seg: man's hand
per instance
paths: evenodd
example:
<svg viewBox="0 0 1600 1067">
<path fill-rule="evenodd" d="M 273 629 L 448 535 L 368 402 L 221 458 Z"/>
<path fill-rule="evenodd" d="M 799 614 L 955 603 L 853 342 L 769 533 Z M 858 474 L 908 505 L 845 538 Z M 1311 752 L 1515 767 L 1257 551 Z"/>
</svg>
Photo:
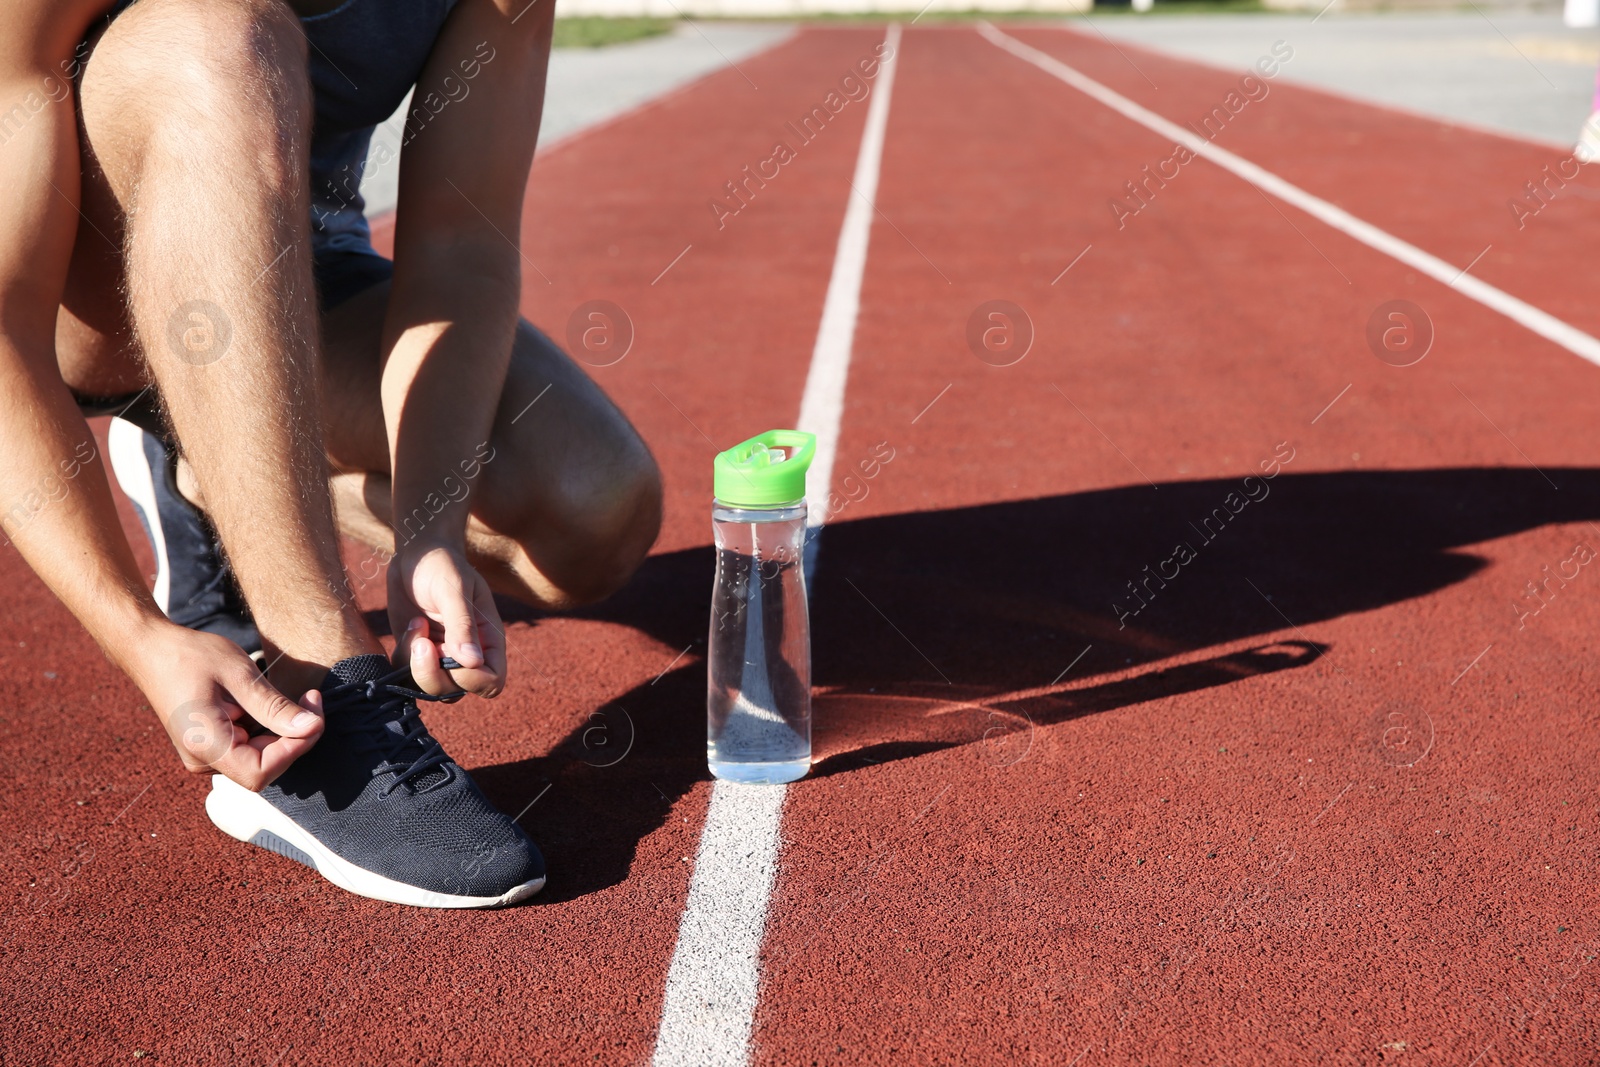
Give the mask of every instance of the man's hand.
<svg viewBox="0 0 1600 1067">
<path fill-rule="evenodd" d="M 437 544 L 403 551 L 390 563 L 388 583 L 390 623 L 397 640 L 396 659 L 408 663 L 419 688 L 438 696 L 461 688 L 485 697 L 495 697 L 504 687 L 507 670 L 504 631 L 487 582 L 467 562 L 461 550 Z M 462 667 L 447 672 L 440 666 L 441 655 L 454 658 Z"/>
<path fill-rule="evenodd" d="M 324 727 L 320 692 L 308 691 L 297 705 L 270 684 L 252 659 L 236 645 L 222 637 L 168 625 L 141 654 L 142 664 L 134 676 L 162 721 L 186 768 L 195 773 L 218 772 L 253 792 L 266 787 L 315 744 Z"/>
</svg>

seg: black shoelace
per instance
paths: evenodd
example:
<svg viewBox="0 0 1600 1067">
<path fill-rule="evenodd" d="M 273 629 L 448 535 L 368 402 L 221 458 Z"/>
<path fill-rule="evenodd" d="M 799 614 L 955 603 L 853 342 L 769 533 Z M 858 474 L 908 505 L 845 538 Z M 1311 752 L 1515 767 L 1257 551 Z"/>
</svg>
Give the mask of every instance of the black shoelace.
<svg viewBox="0 0 1600 1067">
<path fill-rule="evenodd" d="M 410 676 L 408 668 L 400 668 L 372 681 L 343 684 L 323 692 L 325 712 L 330 716 L 339 712 L 364 711 L 370 713 L 364 722 L 374 739 L 372 747 L 381 751 L 382 761 L 375 770 L 377 774 L 395 773 L 395 779 L 384 787 L 379 796 L 386 796 L 399 786 L 450 760 L 440 743 L 429 734 L 420 719 L 419 701 L 451 703 L 463 698 L 465 691 L 435 696 L 418 689 L 397 683 L 396 679 Z M 388 729 L 384 719 L 398 710 L 398 735 Z M 408 748 L 415 745 L 420 747 L 418 754 L 408 763 L 402 759 Z M 447 670 L 457 669 L 460 664 L 448 657 L 443 657 L 440 665 Z M 385 718 L 370 715 L 375 710 Z"/>
</svg>

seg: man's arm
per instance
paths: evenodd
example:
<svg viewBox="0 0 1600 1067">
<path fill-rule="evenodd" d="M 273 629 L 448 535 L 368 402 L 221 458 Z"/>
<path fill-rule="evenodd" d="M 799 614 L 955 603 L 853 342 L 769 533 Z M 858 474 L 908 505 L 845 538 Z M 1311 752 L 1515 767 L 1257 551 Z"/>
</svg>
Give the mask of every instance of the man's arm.
<svg viewBox="0 0 1600 1067">
<path fill-rule="evenodd" d="M 54 341 L 56 319 L 77 228 L 79 157 L 72 96 L 53 90 L 65 82 L 61 63 L 71 61 L 71 44 L 28 17 L 44 15 L 45 3 L 24 3 L 0 15 L 0 49 L 0 128 L 7 134 L 0 155 L 0 283 L 0 481 L 0 524 L 31 565 L 112 654 L 117 652 L 108 637 L 143 631 L 155 611 L 119 526 L 90 432 L 56 369 Z"/>
<path fill-rule="evenodd" d="M 298 709 L 270 688 L 237 646 L 184 630 L 166 621 L 147 590 L 120 526 L 94 438 L 56 367 L 55 324 L 77 230 L 80 162 L 71 81 L 73 51 L 101 4 L 92 0 L 8 0 L 0 12 L 0 200 L 0 526 L 35 571 L 151 700 L 191 769 L 214 767 L 250 788 L 264 786 L 315 740 L 321 720 L 289 726 Z M 284 737 L 246 738 L 240 705 Z M 171 713 L 181 708 L 181 721 L 173 723 Z"/>
<path fill-rule="evenodd" d="M 518 317 L 521 282 L 519 239 L 522 204 L 540 123 L 555 0 L 461 0 L 447 22 L 414 93 L 402 160 L 395 249 L 396 268 L 385 325 L 382 393 L 391 452 L 393 518 L 398 552 L 391 569 L 391 617 L 398 635 L 421 609 L 443 633 L 442 650 L 471 669 L 452 672 L 454 681 L 482 693 L 497 692 L 505 678 L 505 642 L 488 587 L 466 564 L 463 546 L 471 494 L 450 494 L 483 460 L 506 375 Z M 412 641 L 412 666 L 420 684 L 431 689 L 449 688 L 431 641 Z"/>
</svg>

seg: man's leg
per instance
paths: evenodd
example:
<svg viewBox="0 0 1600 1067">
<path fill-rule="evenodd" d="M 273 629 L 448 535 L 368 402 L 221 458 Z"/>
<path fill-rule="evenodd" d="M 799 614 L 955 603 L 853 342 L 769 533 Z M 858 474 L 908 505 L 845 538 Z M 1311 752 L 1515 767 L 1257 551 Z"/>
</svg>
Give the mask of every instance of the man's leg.
<svg viewBox="0 0 1600 1067">
<path fill-rule="evenodd" d="M 545 336 L 524 321 L 517 332 L 510 369 L 489 443 L 493 455 L 470 488 L 469 558 L 496 591 L 538 606 L 561 608 L 597 601 L 620 587 L 644 559 L 660 528 L 662 497 L 659 469 L 635 430 L 592 380 Z M 427 515 L 392 517 L 389 493 L 389 459 L 379 395 L 381 371 L 380 339 L 389 288 L 384 282 L 345 302 L 324 319 L 325 407 L 330 461 L 340 473 L 333 477 L 338 517 L 344 532 L 376 548 L 392 552 L 397 529 L 401 538 L 427 522 Z M 358 571 L 356 581 L 372 579 Z"/>
<path fill-rule="evenodd" d="M 190 469 L 255 617 L 280 687 L 292 694 L 319 683 L 329 665 L 348 656 L 381 650 L 346 594 L 329 494 L 321 420 L 315 298 L 311 280 L 306 167 L 312 104 L 299 23 L 279 0 L 142 0 L 115 21 L 95 46 L 83 78 L 81 96 L 86 143 L 124 219 L 126 277 L 133 327 Z"/>
<path fill-rule="evenodd" d="M 75 265 L 57 330 L 63 379 L 82 393 L 104 393 L 130 382 L 125 359 L 136 334 L 144 372 L 162 394 L 194 485 L 233 562 L 265 640 L 286 656 L 272 671 L 274 683 L 290 692 L 321 683 L 329 665 L 338 684 L 324 689 L 326 724 L 316 744 L 257 793 L 216 775 L 206 801 L 206 814 L 223 833 L 314 867 L 334 884 L 369 897 L 426 907 L 492 907 L 516 902 L 538 891 L 546 878 L 539 850 L 509 817 L 495 809 L 419 721 L 415 690 L 395 681 L 379 647 L 344 594 L 322 433 L 316 319 L 308 257 L 305 147 L 311 114 L 299 26 L 277 0 L 143 0 L 117 19 L 97 43 L 82 85 L 84 142 L 100 166 L 86 168 L 86 225 L 100 212 L 123 226 L 130 324 L 123 330 L 107 297 L 99 251 Z"/>
</svg>

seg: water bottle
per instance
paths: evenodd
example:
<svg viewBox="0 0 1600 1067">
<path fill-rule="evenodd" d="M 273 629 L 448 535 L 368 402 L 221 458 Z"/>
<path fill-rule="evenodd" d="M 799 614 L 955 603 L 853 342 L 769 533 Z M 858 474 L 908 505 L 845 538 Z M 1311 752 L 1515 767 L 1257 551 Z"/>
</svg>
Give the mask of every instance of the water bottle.
<svg viewBox="0 0 1600 1067">
<path fill-rule="evenodd" d="M 772 784 L 796 781 L 808 772 L 811 760 L 810 650 L 808 612 L 803 563 L 806 531 L 805 475 L 815 453 L 815 436 L 798 431 L 774 429 L 715 456 L 713 516 L 716 563 L 708 653 L 708 766 L 715 777 L 736 782 Z"/>
</svg>

